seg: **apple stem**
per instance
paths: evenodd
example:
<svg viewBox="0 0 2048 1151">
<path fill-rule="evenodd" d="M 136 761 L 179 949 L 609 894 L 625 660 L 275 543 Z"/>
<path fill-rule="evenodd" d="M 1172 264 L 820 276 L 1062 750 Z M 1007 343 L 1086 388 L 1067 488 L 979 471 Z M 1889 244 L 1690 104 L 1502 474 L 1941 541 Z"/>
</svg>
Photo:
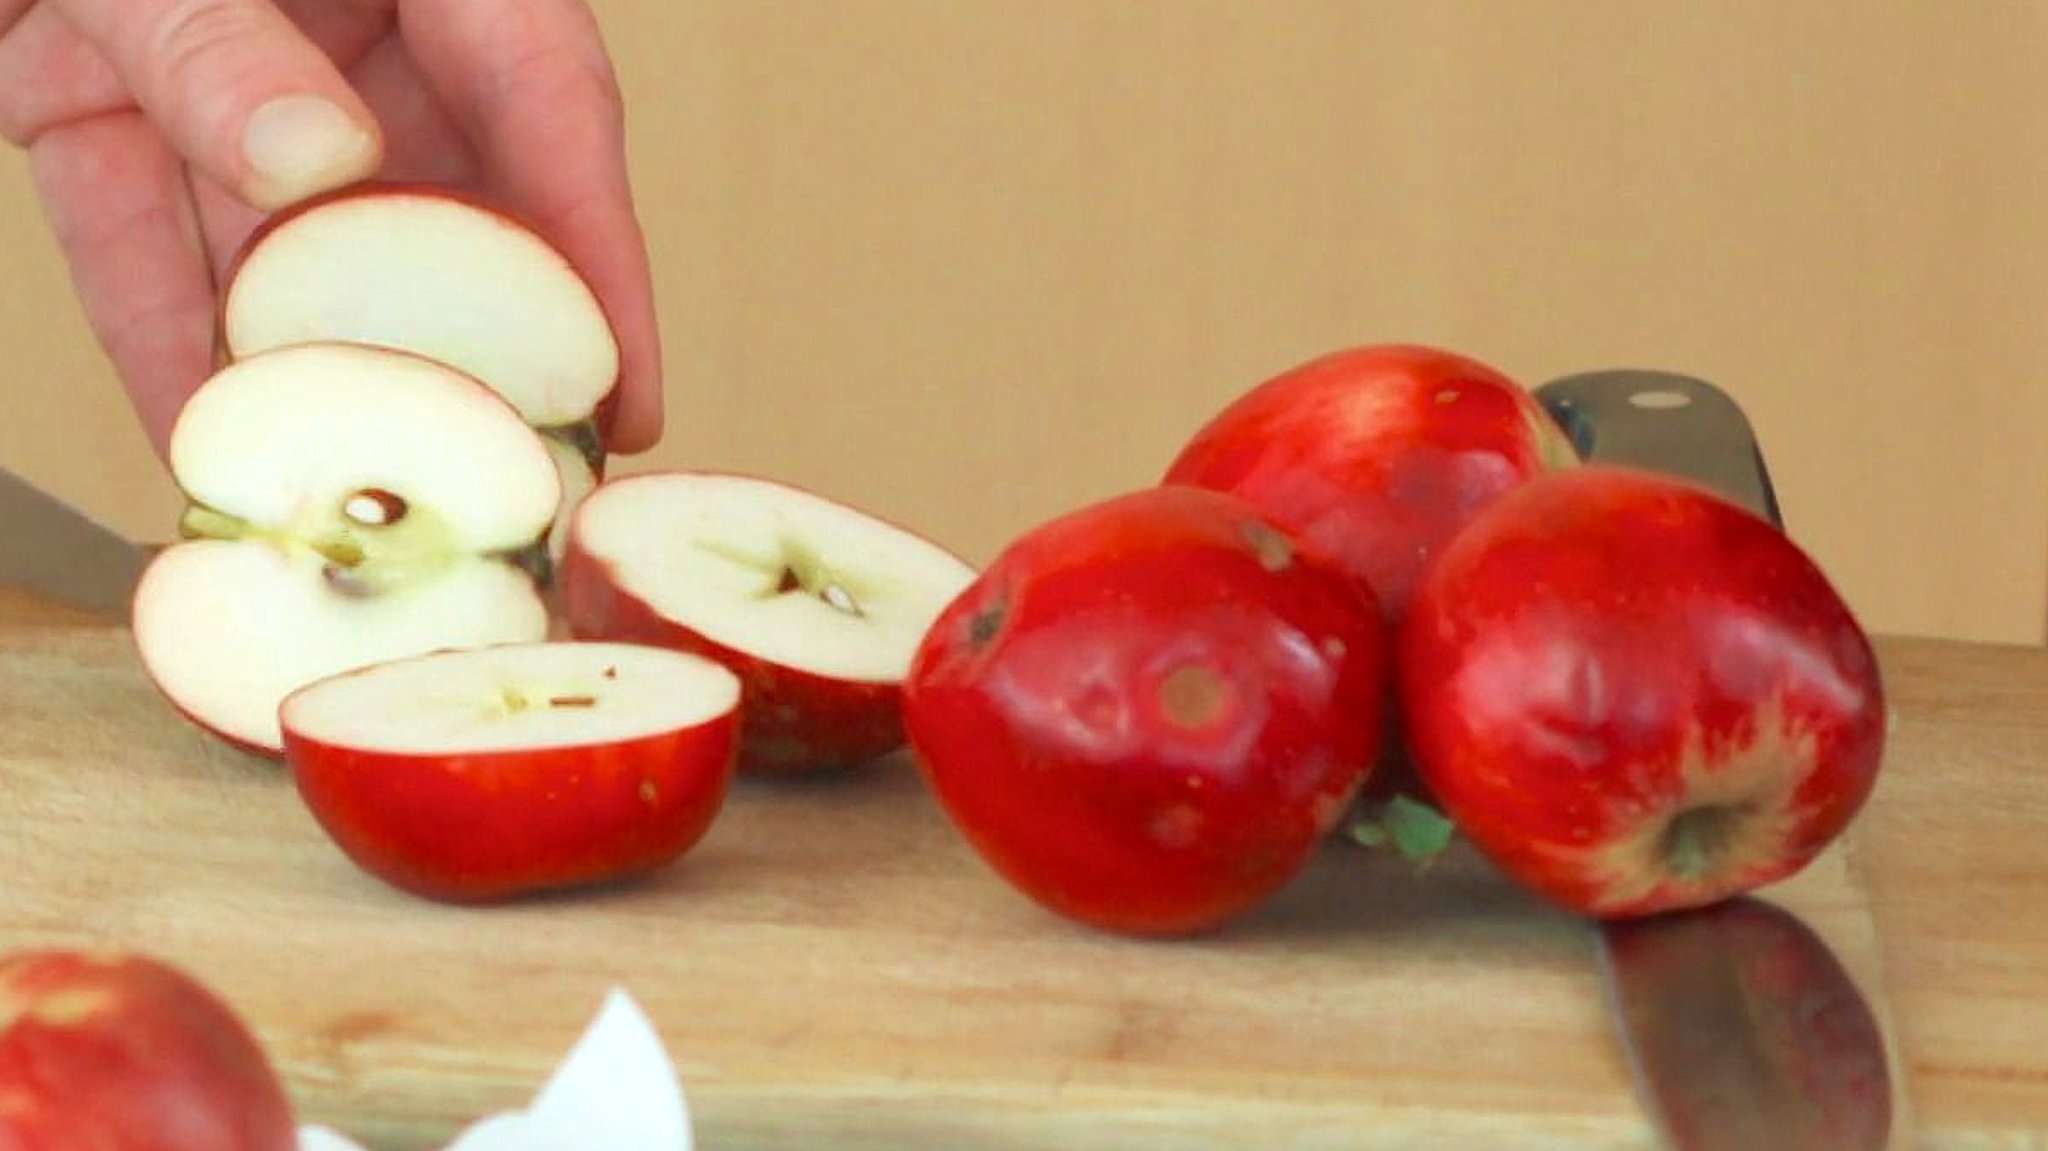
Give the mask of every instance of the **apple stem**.
<svg viewBox="0 0 2048 1151">
<path fill-rule="evenodd" d="M 1708 806 L 1685 810 L 1673 817 L 1663 834 L 1663 853 L 1672 872 L 1689 881 L 1697 881 L 1710 873 L 1723 853 L 1731 834 L 1737 813 L 1734 809 L 1722 806 Z"/>
<path fill-rule="evenodd" d="M 560 696 L 550 697 L 548 701 L 549 706 L 556 708 L 592 708 L 596 706 L 597 700 L 593 695 L 575 695 L 573 696 Z"/>
</svg>

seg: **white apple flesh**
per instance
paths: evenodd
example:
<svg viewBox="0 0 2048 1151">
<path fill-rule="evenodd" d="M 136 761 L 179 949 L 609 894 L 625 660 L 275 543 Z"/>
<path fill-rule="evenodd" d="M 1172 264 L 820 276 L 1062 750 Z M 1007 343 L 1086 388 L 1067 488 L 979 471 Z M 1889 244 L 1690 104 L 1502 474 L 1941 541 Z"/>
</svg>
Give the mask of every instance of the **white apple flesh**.
<svg viewBox="0 0 2048 1151">
<path fill-rule="evenodd" d="M 466 376 L 419 356 L 369 347 L 316 344 L 280 349 L 231 364 L 209 379 L 188 402 L 173 430 L 168 463 L 190 505 L 181 528 L 187 538 L 158 553 L 135 590 L 131 622 L 142 664 L 162 692 L 183 713 L 232 742 L 273 756 L 282 749 L 276 707 L 287 693 L 308 682 L 349 668 L 432 650 L 544 638 L 548 620 L 542 598 L 518 558 L 541 543 L 559 507 L 563 483 L 543 441 L 502 398 Z"/>
<path fill-rule="evenodd" d="M 348 671 L 292 692 L 278 709 L 298 793 L 331 839 L 361 868 L 414 895 L 454 901 L 493 900 L 645 874 L 678 858 L 704 835 L 720 810 L 732 776 L 739 733 L 740 683 L 730 669 L 702 656 L 632 644 L 543 642 L 435 652 Z"/>
<path fill-rule="evenodd" d="M 548 536 L 548 550 L 551 561 L 558 566 L 566 553 L 570 525 L 575 509 L 599 484 L 602 478 L 589 457 L 580 447 L 553 435 L 547 435 L 543 439 L 557 467 L 562 485 L 562 494 L 557 514 Z"/>
<path fill-rule="evenodd" d="M 902 746 L 901 686 L 916 647 L 940 610 L 972 581 L 976 571 L 962 559 L 913 532 L 816 494 L 770 479 L 713 472 L 665 471 L 612 479 L 584 499 L 572 520 L 567 552 L 558 575 L 564 613 L 574 635 L 649 643 L 708 654 L 736 670 L 747 691 L 747 706 L 740 769 L 751 773 L 804 771 L 861 764 Z"/>
<path fill-rule="evenodd" d="M 586 282 L 560 252 L 531 227 L 501 211 L 448 191 L 418 186 L 363 185 L 309 201 L 272 217 L 252 237 L 232 268 L 222 304 L 222 338 L 231 359 L 304 342 L 350 342 L 410 351 L 459 369 L 498 391 L 536 428 L 559 428 L 591 420 L 618 382 L 619 350 L 607 317 Z"/>
</svg>

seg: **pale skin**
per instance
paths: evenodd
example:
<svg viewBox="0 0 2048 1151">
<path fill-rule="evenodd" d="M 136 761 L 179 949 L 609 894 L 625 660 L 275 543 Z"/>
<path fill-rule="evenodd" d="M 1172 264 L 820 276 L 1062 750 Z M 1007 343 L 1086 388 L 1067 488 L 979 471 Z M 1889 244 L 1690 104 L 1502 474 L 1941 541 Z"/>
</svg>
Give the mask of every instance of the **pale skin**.
<svg viewBox="0 0 2048 1151">
<path fill-rule="evenodd" d="M 620 400 L 607 447 L 627 455 L 654 446 L 662 425 L 661 367 L 646 251 L 628 185 L 620 92 L 596 22 L 583 0 L 0 0 L 0 132 L 26 151 L 38 195 L 69 267 L 80 305 L 160 456 L 178 411 L 215 365 L 213 342 L 222 274 L 253 228 L 271 211 L 362 178 L 428 181 L 484 194 L 533 222 L 576 265 L 602 302 L 621 344 Z"/>
</svg>

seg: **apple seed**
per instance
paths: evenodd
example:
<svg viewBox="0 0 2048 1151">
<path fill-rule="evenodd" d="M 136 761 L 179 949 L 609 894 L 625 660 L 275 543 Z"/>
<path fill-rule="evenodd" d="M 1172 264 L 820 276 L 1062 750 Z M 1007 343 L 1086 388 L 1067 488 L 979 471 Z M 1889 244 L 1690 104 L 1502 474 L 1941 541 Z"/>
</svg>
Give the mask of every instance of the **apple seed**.
<svg viewBox="0 0 2048 1151">
<path fill-rule="evenodd" d="M 857 617 L 863 617 L 865 614 L 848 591 L 838 583 L 830 583 L 819 592 L 819 597 L 830 606 L 842 612 Z"/>
<path fill-rule="evenodd" d="M 372 488 L 359 491 L 346 498 L 342 506 L 344 517 L 362 526 L 386 526 L 403 518 L 409 510 L 407 503 L 403 498 L 385 489 Z"/>
</svg>

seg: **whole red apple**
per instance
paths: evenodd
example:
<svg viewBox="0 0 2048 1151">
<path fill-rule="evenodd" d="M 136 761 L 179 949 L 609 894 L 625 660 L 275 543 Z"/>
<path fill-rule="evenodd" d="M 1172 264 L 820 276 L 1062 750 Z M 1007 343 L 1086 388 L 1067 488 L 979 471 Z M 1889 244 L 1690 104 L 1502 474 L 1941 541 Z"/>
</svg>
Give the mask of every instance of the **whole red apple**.
<svg viewBox="0 0 2048 1151">
<path fill-rule="evenodd" d="M 286 1092 L 258 1043 L 228 1006 L 194 978 L 155 959 L 138 955 L 35 951 L 0 958 L 0 1146 L 15 1151 L 291 1151 L 298 1144 L 293 1112 Z"/>
<path fill-rule="evenodd" d="M 1139 934 L 1189 933 L 1215 927 L 1257 904 L 1300 872 L 1365 780 L 1379 751 L 1387 645 L 1382 619 L 1367 590 L 1333 570 L 1303 561 L 1287 536 L 1237 497 L 1192 488 L 1164 487 L 1114 497 L 1047 522 L 1014 541 L 935 621 L 915 655 L 905 691 L 905 724 L 925 775 L 956 826 L 999 874 L 1048 909 L 1099 928 Z"/>
<path fill-rule="evenodd" d="M 1410 752 L 1426 784 L 1466 837 L 1515 880 L 1571 909 L 1601 917 L 1625 917 L 1706 904 L 1795 874 L 1846 827 L 1874 787 L 1887 724 L 1880 675 L 1867 635 L 1816 564 L 1777 527 L 1706 490 L 1664 475 L 1606 464 L 1536 478 L 1492 503 L 1443 551 L 1412 601 L 1397 639 L 1397 673 Z"/>
<path fill-rule="evenodd" d="M 1471 358 L 1427 346 L 1389 344 L 1345 349 L 1308 361 L 1251 388 L 1201 427 L 1170 465 L 1163 482 L 1229 491 L 1246 499 L 1277 523 L 1330 555 L 1345 571 L 1369 582 L 1391 624 L 1402 615 L 1418 579 L 1435 553 L 1489 501 L 1533 476 L 1578 462 L 1570 442 L 1530 393 L 1500 371 Z"/>
</svg>

